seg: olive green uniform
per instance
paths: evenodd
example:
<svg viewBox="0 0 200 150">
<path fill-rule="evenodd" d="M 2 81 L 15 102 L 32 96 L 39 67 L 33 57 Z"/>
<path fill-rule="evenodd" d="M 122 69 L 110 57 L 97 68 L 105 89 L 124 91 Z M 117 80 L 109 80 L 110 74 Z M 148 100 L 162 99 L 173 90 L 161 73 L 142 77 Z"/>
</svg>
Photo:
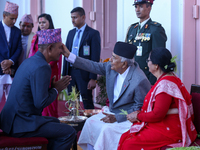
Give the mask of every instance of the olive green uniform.
<svg viewBox="0 0 200 150">
<path fill-rule="evenodd" d="M 160 24 L 149 19 L 145 25 L 139 30 L 138 31 L 139 23 L 132 24 L 129 28 L 126 37 L 126 42 L 136 45 L 138 48 L 138 49 L 134 57 L 135 61 L 139 64 L 140 67 L 144 72 L 152 85 L 156 82 L 156 78 L 149 72 L 148 64 L 147 66 L 146 60 L 148 59 L 149 55 L 149 54 L 152 50 L 153 49 L 159 47 L 165 47 L 166 45 L 167 36 L 166 36 L 164 28 Z"/>
</svg>

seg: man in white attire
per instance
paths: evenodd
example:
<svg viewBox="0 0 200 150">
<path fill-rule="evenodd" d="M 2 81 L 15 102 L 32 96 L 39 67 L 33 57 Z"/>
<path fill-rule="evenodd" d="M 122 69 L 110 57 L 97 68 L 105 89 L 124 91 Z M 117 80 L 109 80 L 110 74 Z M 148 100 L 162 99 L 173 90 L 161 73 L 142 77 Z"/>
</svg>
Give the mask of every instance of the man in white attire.
<svg viewBox="0 0 200 150">
<path fill-rule="evenodd" d="M 93 116 L 87 119 L 83 128 L 81 134 L 79 138 L 78 143 L 84 150 L 88 149 L 103 150 L 116 150 L 121 134 L 128 130 L 132 123 L 127 120 L 126 115 L 120 114 L 122 109 L 130 113 L 134 111 L 139 110 L 143 104 L 143 101 L 146 95 L 150 88 L 150 83 L 143 72 L 139 67 L 137 63 L 133 60 L 137 47 L 134 45 L 122 42 L 117 42 L 115 45 L 114 50 L 111 57 L 109 62 L 102 63 L 96 62 L 79 57 L 70 52 L 64 45 L 65 53 L 64 55 L 66 60 L 73 64 L 74 67 L 78 68 L 94 73 L 106 76 L 106 85 L 107 93 L 109 101 L 109 109 L 103 108 L 103 112 Z"/>
<path fill-rule="evenodd" d="M 27 14 L 23 15 L 21 19 L 19 24 L 22 36 L 21 35 L 22 41 L 22 49 L 23 47 L 21 54 L 19 58 L 19 65 L 27 58 L 28 58 L 31 46 L 31 44 L 33 37 L 35 34 L 32 30 L 34 26 L 33 21 L 31 14 Z"/>
</svg>

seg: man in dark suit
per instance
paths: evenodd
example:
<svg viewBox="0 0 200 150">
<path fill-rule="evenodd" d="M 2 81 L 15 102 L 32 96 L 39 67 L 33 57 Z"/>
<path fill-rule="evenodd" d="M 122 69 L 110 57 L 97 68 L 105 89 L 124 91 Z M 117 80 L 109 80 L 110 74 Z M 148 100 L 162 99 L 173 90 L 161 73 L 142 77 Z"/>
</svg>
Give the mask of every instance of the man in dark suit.
<svg viewBox="0 0 200 150">
<path fill-rule="evenodd" d="M 14 3 L 6 2 L 5 8 L 3 14 L 3 19 L 0 23 L 0 66 L 1 64 L 0 71 L 0 102 L 3 98 L 3 94 L 5 91 L 5 95 L 6 99 L 9 92 L 10 86 L 12 84 L 12 80 L 11 77 L 14 77 L 14 74 L 18 67 L 18 59 L 22 50 L 21 35 L 21 31 L 15 26 L 14 25 L 17 19 L 18 15 L 18 5 Z"/>
<path fill-rule="evenodd" d="M 52 82 L 51 88 L 49 88 L 50 81 L 51 75 L 51 68 L 48 63 L 51 61 L 57 61 L 62 53 L 63 51 L 63 45 L 61 42 L 61 29 L 49 29 L 47 30 L 42 30 L 37 32 L 38 38 L 38 52 L 33 56 L 27 59 L 21 64 L 16 73 L 10 91 L 7 101 L 1 113 L 1 127 L 4 132 L 13 137 L 44 137 L 48 139 L 48 150 L 65 150 L 65 149 L 69 150 L 75 138 L 75 130 L 70 126 L 66 124 L 61 123 L 57 118 L 44 116 L 41 114 L 44 108 L 52 103 L 56 98 L 59 92 L 68 86 L 71 79 L 69 76 L 65 76 L 61 79 L 55 83 L 55 78 Z"/>
<path fill-rule="evenodd" d="M 7 2 L 6 1 L 5 11 L 4 9 L 3 15 L 3 19 L 0 23 L 0 63 L 1 61 L 0 75 L 7 74 L 11 74 L 11 69 L 15 72 L 18 66 L 18 62 L 17 61 L 20 55 L 22 50 L 21 35 L 21 31 L 15 26 L 14 25 L 17 19 L 18 15 L 18 5 L 13 3 Z"/>
<path fill-rule="evenodd" d="M 166 45 L 167 36 L 166 36 L 164 28 L 158 23 L 151 20 L 150 15 L 151 7 L 152 9 L 153 0 L 135 0 L 134 3 L 136 14 L 140 21 L 136 23 L 131 25 L 128 30 L 125 41 L 138 47 L 138 49 L 134 58 L 135 58 L 136 63 L 137 61 L 140 67 L 144 72 L 152 85 L 156 82 L 156 78 L 149 72 L 149 69 L 147 64 L 146 61 L 149 56 L 149 54 L 151 50 L 157 47 L 165 47 Z"/>
<path fill-rule="evenodd" d="M 71 14 L 72 22 L 75 28 L 69 31 L 66 42 L 66 46 L 71 52 L 80 57 L 94 61 L 98 62 L 100 59 L 101 43 L 100 39 L 100 35 L 98 31 L 93 29 L 86 24 L 85 21 L 85 13 L 84 9 L 80 7 L 75 7 L 71 12 Z M 72 88 L 72 86 L 76 86 L 81 95 L 85 109 L 92 109 L 94 108 L 93 101 L 92 90 L 96 87 L 96 83 L 97 75 L 74 67 L 64 59 L 63 66 L 63 75 L 71 75 L 72 79 L 69 86 L 68 87 L 68 92 L 71 92 Z"/>
</svg>

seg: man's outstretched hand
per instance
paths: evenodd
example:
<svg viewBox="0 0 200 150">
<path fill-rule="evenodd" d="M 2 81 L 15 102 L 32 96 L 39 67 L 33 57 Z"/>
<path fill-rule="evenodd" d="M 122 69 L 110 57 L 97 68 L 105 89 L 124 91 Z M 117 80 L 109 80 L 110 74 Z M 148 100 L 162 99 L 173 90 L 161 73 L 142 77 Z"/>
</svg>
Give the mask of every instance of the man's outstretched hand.
<svg viewBox="0 0 200 150">
<path fill-rule="evenodd" d="M 87 89 L 92 90 L 96 87 L 96 80 L 92 79 L 90 79 L 90 81 L 88 83 Z"/>
<path fill-rule="evenodd" d="M 100 120 L 106 123 L 113 123 L 117 121 L 115 115 L 109 114 L 102 112 L 105 116 L 106 115 L 107 116 L 103 118 Z"/>
<path fill-rule="evenodd" d="M 62 43 L 63 49 L 63 50 L 62 54 L 66 57 L 68 58 L 70 54 L 70 52 L 67 47 L 63 44 Z"/>
</svg>

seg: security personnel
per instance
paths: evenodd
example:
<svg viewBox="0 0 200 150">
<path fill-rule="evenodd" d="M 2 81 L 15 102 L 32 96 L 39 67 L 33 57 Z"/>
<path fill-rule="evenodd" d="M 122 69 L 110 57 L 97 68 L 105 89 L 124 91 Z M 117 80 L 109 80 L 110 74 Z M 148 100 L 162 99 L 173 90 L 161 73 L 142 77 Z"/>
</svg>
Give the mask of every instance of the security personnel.
<svg viewBox="0 0 200 150">
<path fill-rule="evenodd" d="M 152 85 L 156 82 L 156 78 L 149 72 L 149 69 L 147 63 L 149 55 L 152 49 L 156 48 L 157 47 L 165 47 L 166 45 L 167 36 L 166 36 L 164 28 L 157 22 L 151 20 L 150 15 L 151 7 L 152 9 L 153 0 L 134 0 L 134 4 L 137 17 L 141 20 L 140 21 L 136 23 L 131 25 L 128 29 L 128 30 L 125 41 L 131 44 L 133 44 L 137 46 L 137 51 L 134 58 L 135 58 L 136 63 L 137 61 L 140 67 L 144 72 Z"/>
</svg>

